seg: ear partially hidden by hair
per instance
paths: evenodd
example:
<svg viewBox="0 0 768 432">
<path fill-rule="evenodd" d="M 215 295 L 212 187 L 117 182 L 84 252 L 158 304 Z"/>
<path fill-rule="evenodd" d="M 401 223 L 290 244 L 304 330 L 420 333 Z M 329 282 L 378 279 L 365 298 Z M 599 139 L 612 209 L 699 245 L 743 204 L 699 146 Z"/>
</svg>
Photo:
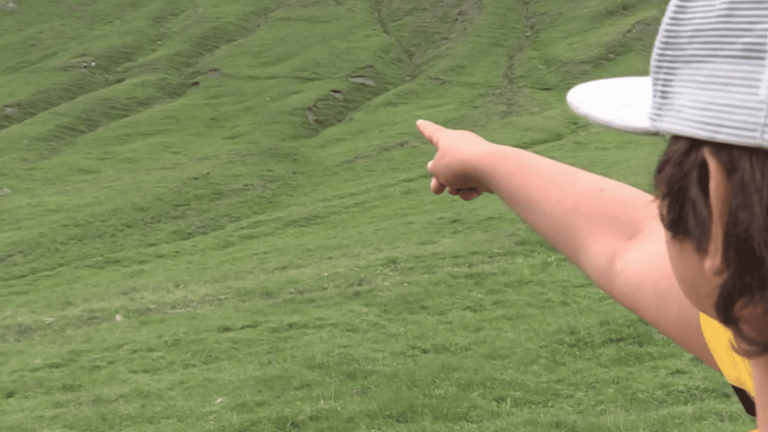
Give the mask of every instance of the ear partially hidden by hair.
<svg viewBox="0 0 768 432">
<path fill-rule="evenodd" d="M 673 136 L 659 162 L 654 176 L 655 195 L 659 203 L 661 221 L 668 234 L 675 239 L 690 239 L 701 257 L 705 256 L 709 245 L 711 210 L 709 205 L 708 168 L 701 149 L 704 145 L 699 141 L 685 137 Z"/>
<path fill-rule="evenodd" d="M 709 243 L 705 260 L 705 270 L 710 274 L 716 277 L 723 277 L 727 272 L 723 257 L 723 249 L 724 237 L 730 204 L 730 182 L 724 168 L 714 156 L 709 145 L 702 148 L 708 170 L 707 184 L 711 221 Z"/>
</svg>

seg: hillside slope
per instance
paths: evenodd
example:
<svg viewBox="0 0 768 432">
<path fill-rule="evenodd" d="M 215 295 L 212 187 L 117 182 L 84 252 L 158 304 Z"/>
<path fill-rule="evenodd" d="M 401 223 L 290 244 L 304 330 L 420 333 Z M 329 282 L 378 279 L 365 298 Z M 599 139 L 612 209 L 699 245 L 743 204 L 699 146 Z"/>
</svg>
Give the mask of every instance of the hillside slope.
<svg viewBox="0 0 768 432">
<path fill-rule="evenodd" d="M 663 141 L 657 138 L 636 138 L 592 127 L 569 113 L 563 95 L 576 83 L 600 77 L 647 74 L 650 51 L 666 2 L 625 0 L 425 0 L 117 1 L 0 1 L 0 190 L 0 223 L 0 423 L 12 431 L 387 430 L 742 430 L 748 427 L 725 383 L 610 301 L 491 196 L 469 204 L 429 194 L 425 165 L 433 152 L 413 128 L 419 117 L 477 132 L 493 141 L 526 148 L 647 189 Z"/>
</svg>

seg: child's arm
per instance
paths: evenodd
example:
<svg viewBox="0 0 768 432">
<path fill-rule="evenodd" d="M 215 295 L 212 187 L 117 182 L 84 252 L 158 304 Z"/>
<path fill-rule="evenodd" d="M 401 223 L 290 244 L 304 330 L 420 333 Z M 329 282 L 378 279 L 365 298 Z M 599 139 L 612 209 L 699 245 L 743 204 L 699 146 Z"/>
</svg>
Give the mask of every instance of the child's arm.
<svg viewBox="0 0 768 432">
<path fill-rule="evenodd" d="M 653 197 L 631 186 L 560 163 L 521 149 L 491 144 L 471 132 L 449 130 L 430 123 L 418 125 L 425 137 L 437 147 L 437 154 L 428 167 L 433 176 L 432 191 L 440 194 L 444 189 L 467 200 L 475 198 L 483 191 L 494 192 L 531 227 L 576 265 L 602 290 L 713 368 L 719 369 L 703 337 L 699 321 L 699 312 L 685 296 L 679 286 L 671 267 L 665 235 Z"/>
<path fill-rule="evenodd" d="M 437 153 L 429 168 L 434 177 L 432 191 L 439 194 L 445 189 L 466 199 L 473 199 L 482 191 L 492 192 L 498 195 L 513 212 L 596 282 L 612 278 L 614 260 L 627 246 L 645 230 L 650 221 L 658 221 L 658 211 L 652 196 L 631 186 L 517 148 L 492 144 L 471 132 L 449 130 L 429 122 L 422 122 L 418 126 L 426 138 L 436 146 Z"/>
</svg>

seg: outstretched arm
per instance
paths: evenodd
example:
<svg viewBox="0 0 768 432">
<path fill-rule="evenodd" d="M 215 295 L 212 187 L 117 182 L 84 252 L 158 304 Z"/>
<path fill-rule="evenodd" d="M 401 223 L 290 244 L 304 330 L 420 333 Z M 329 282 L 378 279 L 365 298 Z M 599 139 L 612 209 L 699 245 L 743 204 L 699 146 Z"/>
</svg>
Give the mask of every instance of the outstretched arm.
<svg viewBox="0 0 768 432">
<path fill-rule="evenodd" d="M 658 221 L 658 211 L 652 196 L 634 187 L 547 158 L 522 149 L 489 143 L 474 133 L 447 129 L 430 122 L 420 121 L 418 127 L 427 140 L 434 144 L 438 152 L 428 167 L 433 176 L 432 191 L 440 194 L 444 189 L 465 199 L 473 199 L 484 191 L 497 194 L 508 207 L 595 282 L 610 277 L 617 254 L 642 233 L 651 221 Z"/>
<path fill-rule="evenodd" d="M 678 284 L 671 266 L 663 228 L 652 196 L 631 186 L 516 148 L 491 144 L 472 132 L 448 130 L 429 122 L 418 125 L 426 138 L 436 146 L 438 152 L 428 167 L 433 176 L 432 191 L 438 193 L 446 190 L 467 200 L 475 198 L 485 191 L 495 193 L 530 226 L 583 271 L 599 288 L 717 371 L 718 367 L 703 337 L 699 321 L 699 312 L 684 295 Z"/>
</svg>

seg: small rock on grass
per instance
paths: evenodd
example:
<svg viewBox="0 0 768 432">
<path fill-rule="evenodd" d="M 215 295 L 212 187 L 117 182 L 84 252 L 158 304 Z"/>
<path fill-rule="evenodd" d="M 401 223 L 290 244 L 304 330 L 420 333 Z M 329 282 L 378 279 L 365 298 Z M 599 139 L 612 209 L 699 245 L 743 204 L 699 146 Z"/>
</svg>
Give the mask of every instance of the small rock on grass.
<svg viewBox="0 0 768 432">
<path fill-rule="evenodd" d="M 370 86 L 376 86 L 375 82 L 371 79 L 367 77 L 363 76 L 354 76 L 347 79 L 352 82 Z"/>
<path fill-rule="evenodd" d="M 14 1 L 9 0 L 0 2 L 0 10 L 9 11 L 14 11 L 18 9 L 19 7 Z"/>
</svg>

